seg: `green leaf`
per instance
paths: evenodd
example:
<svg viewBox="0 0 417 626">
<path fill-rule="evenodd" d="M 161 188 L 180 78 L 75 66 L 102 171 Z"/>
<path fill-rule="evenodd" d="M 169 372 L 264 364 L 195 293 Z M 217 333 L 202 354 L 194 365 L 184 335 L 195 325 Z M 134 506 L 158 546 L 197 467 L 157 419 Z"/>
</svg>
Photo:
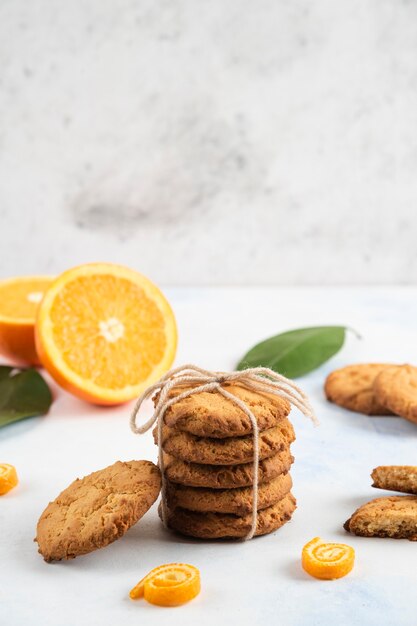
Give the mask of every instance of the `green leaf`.
<svg viewBox="0 0 417 626">
<path fill-rule="evenodd" d="M 52 402 L 52 396 L 48 386 L 40 374 L 34 369 L 25 369 L 23 370 L 8 366 L 0 366 L 0 427 L 13 422 L 29 417 L 40 415 L 47 413 Z"/>
<path fill-rule="evenodd" d="M 282 333 L 265 340 L 254 346 L 242 359 L 236 367 L 240 370 L 260 366 L 267 367 L 289 378 L 297 378 L 314 370 L 339 351 L 343 345 L 345 338 L 346 327 L 340 326 L 324 326 L 298 329 Z"/>
</svg>

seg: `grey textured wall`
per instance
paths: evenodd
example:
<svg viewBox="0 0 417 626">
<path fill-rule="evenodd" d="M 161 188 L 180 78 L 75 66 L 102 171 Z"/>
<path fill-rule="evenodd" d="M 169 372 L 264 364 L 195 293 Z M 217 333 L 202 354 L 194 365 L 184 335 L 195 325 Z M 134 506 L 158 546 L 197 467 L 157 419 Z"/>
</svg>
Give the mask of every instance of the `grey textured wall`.
<svg viewBox="0 0 417 626">
<path fill-rule="evenodd" d="M 55 272 L 84 261 L 107 260 L 129 264 L 164 284 L 284 284 L 411 283 L 417 280 L 417 3 L 397 0 L 228 0 L 82 0 L 2 0 L 0 7 L 0 275 Z"/>
</svg>

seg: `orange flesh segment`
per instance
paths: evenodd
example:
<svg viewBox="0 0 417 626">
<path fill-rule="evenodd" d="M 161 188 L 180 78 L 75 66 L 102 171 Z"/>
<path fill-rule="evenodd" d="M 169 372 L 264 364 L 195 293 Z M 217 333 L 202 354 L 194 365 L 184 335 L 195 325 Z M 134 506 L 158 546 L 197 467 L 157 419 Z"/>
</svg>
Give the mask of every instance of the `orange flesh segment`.
<svg viewBox="0 0 417 626">
<path fill-rule="evenodd" d="M 50 313 L 53 329 L 53 336 L 55 344 L 67 365 L 82 378 L 92 380 L 96 385 L 112 389 L 123 388 L 149 376 L 156 364 L 160 362 L 166 347 L 163 316 L 154 302 L 148 298 L 141 288 L 125 279 L 108 275 L 81 277 L 72 281 L 65 286 L 54 301 Z"/>
<path fill-rule="evenodd" d="M 355 555 L 354 549 L 346 544 L 332 543 L 325 543 L 318 536 L 304 546 L 302 552 L 302 565 L 305 571 L 312 576 L 319 579 L 328 580 L 336 579 L 346 576 L 352 569 L 354 565 Z"/>
<path fill-rule="evenodd" d="M 36 328 L 37 345 L 43 364 L 58 383 L 80 397 L 90 401 L 105 404 L 115 404 L 137 397 L 141 391 L 167 371 L 172 364 L 175 354 L 177 337 L 175 319 L 169 304 L 159 289 L 144 276 L 127 268 L 110 264 L 90 264 L 67 271 L 56 280 L 48 291 L 40 307 Z"/>
<path fill-rule="evenodd" d="M 37 311 L 43 296 L 53 279 L 45 276 L 30 276 L 13 278 L 0 281 L 0 354 L 6 358 L 22 364 L 40 364 L 40 359 L 35 348 L 35 324 Z"/>
<path fill-rule="evenodd" d="M 146 576 L 131 590 L 130 595 L 131 599 L 138 599 L 143 597 L 150 603 L 161 606 L 176 606 L 189 601 L 199 594 L 201 587 L 199 570 L 192 565 L 177 563 L 173 563 L 160 566 L 154 569 Z"/>
<path fill-rule="evenodd" d="M 14 466 L 9 464 L 1 463 L 0 466 L 0 495 L 6 494 L 18 484 L 18 479 L 16 470 Z"/>
<path fill-rule="evenodd" d="M 41 277 L 26 277 L 6 280 L 0 282 L 0 318 L 6 318 L 10 321 L 29 321 L 34 324 L 38 307 L 44 293 L 47 289 L 53 278 Z"/>
</svg>

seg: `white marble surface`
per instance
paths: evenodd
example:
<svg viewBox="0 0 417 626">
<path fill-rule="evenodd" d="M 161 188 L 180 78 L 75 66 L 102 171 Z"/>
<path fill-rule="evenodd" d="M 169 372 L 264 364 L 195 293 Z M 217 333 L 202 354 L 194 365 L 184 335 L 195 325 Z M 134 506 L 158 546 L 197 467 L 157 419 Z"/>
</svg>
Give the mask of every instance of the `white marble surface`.
<svg viewBox="0 0 417 626">
<path fill-rule="evenodd" d="M 296 461 L 293 467 L 294 491 L 299 504 L 292 521 L 275 534 L 246 543 L 214 543 L 187 541 L 163 530 L 154 507 L 126 536 L 109 547 L 67 563 L 44 564 L 33 543 L 36 521 L 47 502 L 73 479 L 120 459 L 157 458 L 151 435 L 133 436 L 128 427 L 129 406 L 106 410 L 91 407 L 56 389 L 56 399 L 49 416 L 25 421 L 0 430 L 0 459 L 17 465 L 21 485 L 0 501 L 0 561 L 2 568 L 0 591 L 0 623 L 10 626 L 102 626 L 146 624 L 150 626 L 233 624 L 282 624 L 296 626 L 416 626 L 416 544 L 406 541 L 358 538 L 345 533 L 341 525 L 360 504 L 385 493 L 371 488 L 370 469 L 380 464 L 416 464 L 417 427 L 400 418 L 371 418 L 352 413 L 325 402 L 322 390 L 324 378 L 334 368 L 351 362 L 374 360 L 417 363 L 417 289 L 230 289 L 194 290 L 178 289 L 167 291 L 179 321 L 180 339 L 177 363 L 194 362 L 210 368 L 230 369 L 252 343 L 276 332 L 303 325 L 322 324 L 348 324 L 363 334 L 361 342 L 350 335 L 343 350 L 322 368 L 298 381 L 309 394 L 322 425 L 316 429 L 296 411 L 292 416 L 298 438 L 293 447 Z M 192 562 L 202 571 L 202 593 L 195 601 L 179 609 L 159 609 L 143 602 L 133 603 L 126 597 L 130 587 L 145 573 L 158 564 L 175 561 Z M 353 572 L 343 580 L 324 582 L 310 578 L 300 568 L 300 552 L 303 544 L 317 534 L 330 541 L 344 541 L 354 546 L 358 558 Z"/>
<path fill-rule="evenodd" d="M 55 272 L 81 262 L 103 259 L 129 264 L 165 284 L 295 284 L 415 283 L 417 276 L 415 203 L 417 194 L 417 3 L 409 0 L 280 0 L 196 2 L 192 0 L 74 0 L 65 3 L 52 0 L 1 0 L 0 13 L 0 276 L 32 272 Z"/>
</svg>

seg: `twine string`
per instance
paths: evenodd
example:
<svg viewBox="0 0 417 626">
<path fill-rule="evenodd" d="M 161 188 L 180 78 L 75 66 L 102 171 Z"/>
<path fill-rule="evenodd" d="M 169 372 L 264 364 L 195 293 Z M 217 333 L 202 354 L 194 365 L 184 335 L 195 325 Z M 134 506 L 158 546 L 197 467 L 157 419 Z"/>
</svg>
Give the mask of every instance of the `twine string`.
<svg viewBox="0 0 417 626">
<path fill-rule="evenodd" d="M 244 539 L 249 540 L 255 535 L 257 524 L 258 504 L 259 454 L 259 429 L 256 417 L 245 402 L 223 387 L 224 383 L 235 383 L 252 391 L 280 396 L 288 401 L 316 424 L 318 423 L 306 394 L 292 381 L 268 368 L 262 367 L 250 368 L 242 371 L 226 372 L 214 372 L 193 365 L 189 364 L 172 369 L 156 383 L 148 387 L 138 399 L 131 414 L 130 427 L 135 434 L 143 434 L 157 424 L 158 438 L 158 461 L 161 473 L 161 488 L 162 498 L 161 502 L 162 522 L 167 526 L 166 482 L 162 440 L 162 430 L 166 411 L 173 405 L 192 395 L 204 392 L 218 392 L 237 406 L 245 413 L 251 422 L 253 437 L 253 482 L 251 528 L 249 532 Z M 142 425 L 137 425 L 137 418 L 143 402 L 154 395 L 156 392 L 158 396 L 153 415 Z M 187 387 L 183 391 L 169 398 L 170 393 L 174 388 Z"/>
</svg>

